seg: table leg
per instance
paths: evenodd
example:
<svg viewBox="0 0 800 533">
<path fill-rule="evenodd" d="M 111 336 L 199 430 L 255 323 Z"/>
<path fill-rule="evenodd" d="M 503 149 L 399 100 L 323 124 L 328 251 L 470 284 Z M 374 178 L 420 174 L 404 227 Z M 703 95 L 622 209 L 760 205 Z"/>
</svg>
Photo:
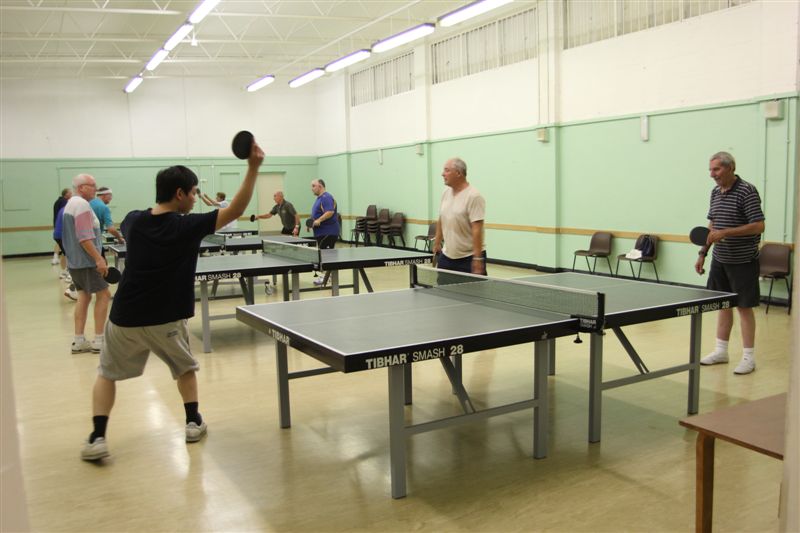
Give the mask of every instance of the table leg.
<svg viewBox="0 0 800 533">
<path fill-rule="evenodd" d="M 556 348 L 556 338 L 548 339 L 548 350 L 549 354 L 548 359 L 549 359 L 548 366 L 548 375 L 555 375 L 555 368 L 556 364 L 555 360 Z"/>
<path fill-rule="evenodd" d="M 209 298 L 208 287 L 208 281 L 204 280 L 200 282 L 201 302 L 202 330 L 204 353 L 208 353 L 212 351 L 210 336 Z"/>
<path fill-rule="evenodd" d="M 411 405 L 413 400 L 412 383 L 413 383 L 412 370 L 412 364 L 404 365 L 404 392 L 405 398 L 404 405 Z"/>
<path fill-rule="evenodd" d="M 603 348 L 603 338 L 601 333 L 593 332 L 590 339 L 590 369 L 589 386 L 590 390 L 589 407 L 589 442 L 599 442 L 601 434 L 602 402 L 602 370 Z"/>
<path fill-rule="evenodd" d="M 701 431 L 698 434 L 696 444 L 696 515 L 695 528 L 697 533 L 710 533 L 712 529 L 713 499 L 714 469 L 715 438 Z"/>
<path fill-rule="evenodd" d="M 360 290 L 360 286 L 359 271 L 357 268 L 353 268 L 352 271 L 352 275 L 353 283 L 352 281 L 353 289 L 353 294 L 359 294 Z"/>
<path fill-rule="evenodd" d="M 280 425 L 281 428 L 289 428 L 291 424 L 288 369 L 287 350 L 287 345 L 276 340 L 276 361 L 279 403 Z"/>
<path fill-rule="evenodd" d="M 534 399 L 538 401 L 534 408 L 533 429 L 533 458 L 543 458 L 547 456 L 548 450 L 548 394 L 547 390 L 549 357 L 551 344 L 550 340 L 534 342 Z"/>
<path fill-rule="evenodd" d="M 688 389 L 688 393 L 687 414 L 698 414 L 699 403 L 700 381 L 700 370 L 699 363 L 701 346 L 702 324 L 702 314 L 698 313 L 691 316 L 691 322 L 689 362 L 690 363 Z"/>
<path fill-rule="evenodd" d="M 388 366 L 389 418 L 390 456 L 391 493 L 394 499 L 406 497 L 406 453 L 404 407 L 404 365 Z"/>
<path fill-rule="evenodd" d="M 332 291 L 332 296 L 339 296 L 339 271 L 337 270 L 330 271 L 330 275 Z"/>
</svg>

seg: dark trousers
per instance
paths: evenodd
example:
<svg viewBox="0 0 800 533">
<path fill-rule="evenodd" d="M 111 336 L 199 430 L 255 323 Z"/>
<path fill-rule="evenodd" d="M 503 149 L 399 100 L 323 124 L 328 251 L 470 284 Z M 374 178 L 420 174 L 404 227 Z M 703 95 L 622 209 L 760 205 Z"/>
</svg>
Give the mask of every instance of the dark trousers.
<svg viewBox="0 0 800 533">
<path fill-rule="evenodd" d="M 452 259 L 440 252 L 438 255 L 437 268 L 441 269 L 457 271 L 467 273 L 472 273 L 472 263 L 473 257 L 472 255 L 462 258 L 456 259 Z M 482 263 L 483 269 L 482 274 L 487 276 L 486 263 L 486 253 L 485 251 L 480 255 L 483 259 Z"/>
<path fill-rule="evenodd" d="M 319 236 L 315 237 L 316 242 L 317 241 L 319 249 L 330 249 L 334 248 L 336 243 L 338 239 L 338 235 L 325 235 L 323 236 Z"/>
</svg>

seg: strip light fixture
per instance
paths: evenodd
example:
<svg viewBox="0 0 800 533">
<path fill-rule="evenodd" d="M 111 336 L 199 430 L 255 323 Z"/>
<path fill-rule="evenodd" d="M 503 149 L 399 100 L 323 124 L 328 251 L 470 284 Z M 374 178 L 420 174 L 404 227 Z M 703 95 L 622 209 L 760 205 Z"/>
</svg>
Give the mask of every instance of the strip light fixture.
<svg viewBox="0 0 800 533">
<path fill-rule="evenodd" d="M 276 77 L 273 75 L 267 75 L 253 82 L 247 86 L 247 92 L 254 92 L 274 82 Z"/>
<path fill-rule="evenodd" d="M 170 51 L 174 49 L 192 30 L 194 26 L 188 23 L 181 26 L 166 42 L 163 46 L 164 50 Z"/>
<path fill-rule="evenodd" d="M 447 27 L 455 25 L 469 19 L 487 12 L 494 9 L 512 2 L 514 0 L 478 0 L 444 15 L 438 18 L 438 24 L 443 27 Z"/>
<path fill-rule="evenodd" d="M 325 72 L 331 73 L 345 68 L 366 59 L 370 57 L 371 51 L 367 49 L 361 49 L 327 64 L 324 68 Z"/>
<path fill-rule="evenodd" d="M 189 17 L 188 21 L 192 24 L 196 24 L 203 20 L 219 3 L 222 0 L 204 0 L 195 10 Z"/>
<path fill-rule="evenodd" d="M 381 53 L 416 40 L 432 33 L 435 29 L 434 23 L 424 23 L 387 38 L 374 43 L 371 50 L 376 53 Z"/>
<path fill-rule="evenodd" d="M 297 88 L 308 83 L 317 79 L 325 74 L 325 70 L 320 68 L 316 68 L 300 76 L 295 78 L 289 82 L 289 88 Z"/>
<path fill-rule="evenodd" d="M 145 66 L 145 70 L 152 71 L 168 56 L 169 52 L 164 49 L 159 49 L 153 56 Z"/>
<path fill-rule="evenodd" d="M 143 80 L 142 76 L 139 75 L 132 78 L 125 87 L 124 90 L 125 93 L 131 93 L 141 84 Z"/>
</svg>

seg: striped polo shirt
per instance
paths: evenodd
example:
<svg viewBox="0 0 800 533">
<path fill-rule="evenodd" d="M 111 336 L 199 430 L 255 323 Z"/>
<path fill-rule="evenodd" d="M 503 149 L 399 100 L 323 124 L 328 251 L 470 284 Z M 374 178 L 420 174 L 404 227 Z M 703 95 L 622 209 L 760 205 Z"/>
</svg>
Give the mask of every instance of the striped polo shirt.
<svg viewBox="0 0 800 533">
<path fill-rule="evenodd" d="M 711 192 L 710 207 L 707 217 L 711 222 L 714 229 L 725 229 L 744 225 L 764 220 L 759 193 L 753 185 L 736 175 L 736 179 L 729 191 L 723 192 L 718 185 Z M 714 259 L 722 263 L 734 264 L 747 263 L 758 258 L 761 234 L 747 236 L 727 237 L 723 240 L 715 243 L 712 249 Z"/>
</svg>

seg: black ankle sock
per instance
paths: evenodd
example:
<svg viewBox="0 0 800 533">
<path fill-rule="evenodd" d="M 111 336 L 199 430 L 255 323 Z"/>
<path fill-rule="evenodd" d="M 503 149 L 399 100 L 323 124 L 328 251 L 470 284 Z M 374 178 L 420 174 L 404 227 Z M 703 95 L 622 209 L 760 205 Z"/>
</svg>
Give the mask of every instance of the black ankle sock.
<svg viewBox="0 0 800 533">
<path fill-rule="evenodd" d="M 106 429 L 109 417 L 107 416 L 94 416 L 93 419 L 94 430 L 91 434 L 89 438 L 89 442 L 92 443 L 98 438 L 102 437 L 103 438 L 105 437 Z"/>
<path fill-rule="evenodd" d="M 189 403 L 184 403 L 184 405 L 186 416 L 186 424 L 191 422 L 195 422 L 198 426 L 202 424 L 202 416 L 198 413 L 199 402 L 187 402 Z"/>
</svg>

